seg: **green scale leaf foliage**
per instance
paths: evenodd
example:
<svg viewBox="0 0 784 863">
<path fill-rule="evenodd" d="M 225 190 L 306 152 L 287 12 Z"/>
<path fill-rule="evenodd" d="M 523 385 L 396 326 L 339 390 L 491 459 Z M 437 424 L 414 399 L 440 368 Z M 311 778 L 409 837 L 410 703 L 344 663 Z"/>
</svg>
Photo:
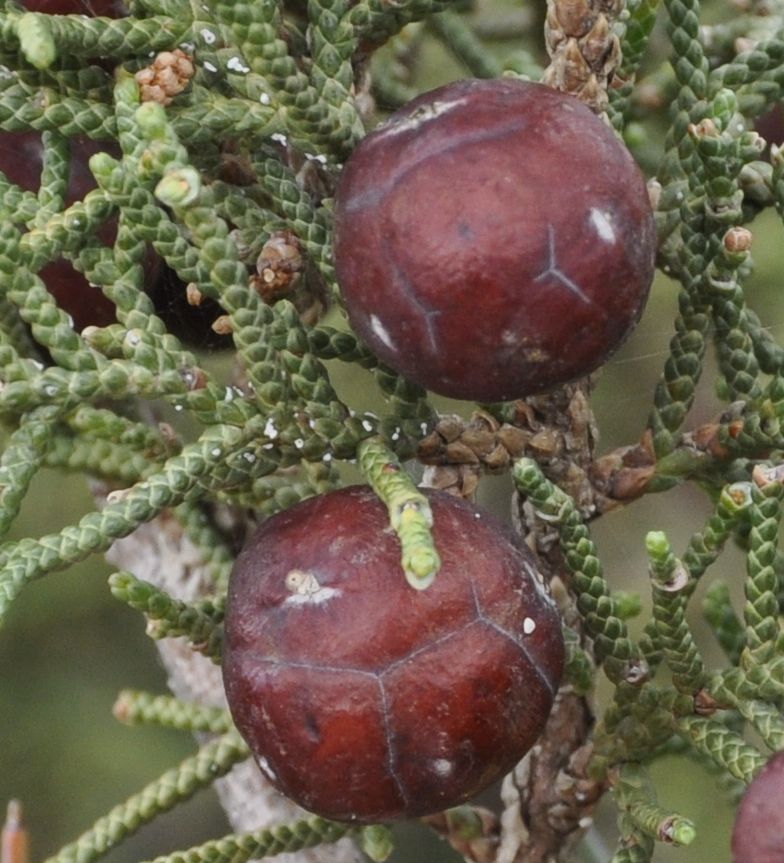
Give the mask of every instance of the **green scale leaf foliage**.
<svg viewBox="0 0 784 863">
<path fill-rule="evenodd" d="M 779 548 L 784 490 L 784 350 L 775 324 L 758 311 L 754 272 L 762 210 L 774 218 L 778 249 L 784 215 L 784 151 L 753 128 L 783 96 L 784 52 L 780 6 L 754 2 L 723 17 L 694 0 L 547 0 L 547 44 L 563 50 L 558 76 L 541 67 L 541 22 L 532 11 L 489 2 L 430 0 L 130 0 L 126 15 L 46 14 L 0 0 L 0 620 L 35 582 L 149 532 L 175 547 L 188 589 L 136 558 L 113 562 L 110 593 L 139 614 L 148 635 L 212 672 L 221 660 L 226 593 L 237 550 L 258 522 L 308 497 L 363 479 L 384 502 L 401 551 L 401 578 L 423 591 L 440 575 L 428 498 L 416 485 L 421 455 L 428 485 L 471 493 L 483 472 L 510 473 L 526 543 L 538 553 L 564 617 L 566 672 L 554 713 L 580 703 L 586 735 L 565 745 L 553 798 L 502 818 L 471 808 L 471 834 L 461 835 L 457 816 L 427 821 L 469 860 L 493 863 L 510 823 L 525 824 L 537 843 L 536 808 L 570 815 L 547 859 L 559 859 L 588 822 L 595 798 L 609 790 L 620 813 L 614 863 L 649 863 L 662 843 L 700 848 L 701 825 L 667 808 L 667 786 L 655 788 L 649 764 L 664 755 L 688 759 L 733 785 L 748 783 L 784 741 L 783 556 Z M 460 75 L 558 80 L 605 114 L 647 172 L 659 238 L 657 291 L 674 293 L 675 317 L 653 354 L 662 366 L 638 440 L 596 459 L 591 410 L 563 392 L 481 408 L 447 405 L 381 363 L 353 331 L 344 310 L 333 254 L 333 215 L 340 172 L 357 144 L 386 114 L 429 87 Z M 114 708 L 117 720 L 196 733 L 200 750 L 118 805 L 50 858 L 53 863 L 91 863 L 109 855 L 126 837 L 226 774 L 249 754 L 221 703 L 123 689 Z M 656 524 L 621 540 L 648 554 L 647 587 L 632 591 L 626 567 L 607 565 L 591 522 L 613 507 L 682 484 L 704 492 L 709 512 L 680 550 Z M 314 816 L 229 835 L 157 858 L 156 863 L 238 863 L 352 838 L 372 859 L 385 859 L 395 838 L 385 827 L 338 824 Z M 16 529 L 39 479 L 53 472 L 88 477 L 96 505 L 34 535 Z M 88 308 L 109 302 L 114 318 L 80 326 L 49 273 L 64 264 L 85 284 Z M 16 150 L 20 132 L 40 136 L 40 159 L 23 185 L 2 153 Z M 731 549 L 745 558 L 733 583 L 714 574 Z M 707 649 L 696 623 L 700 611 L 722 654 Z M 81 166 L 74 161 L 84 137 L 101 149 Z"/>
</svg>

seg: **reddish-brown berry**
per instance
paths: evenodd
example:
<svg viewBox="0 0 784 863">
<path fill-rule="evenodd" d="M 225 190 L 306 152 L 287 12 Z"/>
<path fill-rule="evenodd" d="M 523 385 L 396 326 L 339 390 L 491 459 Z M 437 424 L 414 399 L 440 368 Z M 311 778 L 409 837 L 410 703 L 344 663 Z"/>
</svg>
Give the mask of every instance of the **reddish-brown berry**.
<svg viewBox="0 0 784 863">
<path fill-rule="evenodd" d="M 22 0 L 22 5 L 29 11 L 53 14 L 81 14 L 91 16 L 121 17 L 127 13 L 127 8 L 121 0 Z"/>
<path fill-rule="evenodd" d="M 609 127 L 576 99 L 539 84 L 504 79 L 458 81 L 417 98 L 361 142 L 346 164 L 337 190 L 335 252 L 338 278 L 353 327 L 386 364 L 435 392 L 459 398 L 487 401 L 515 398 L 550 388 L 593 371 L 618 347 L 640 317 L 653 276 L 656 233 L 645 184 L 635 162 Z"/>
<path fill-rule="evenodd" d="M 261 768 L 276 787 L 309 810 L 333 819 L 369 822 L 434 813 L 468 799 L 506 772 L 533 744 L 545 726 L 562 670 L 564 652 L 559 615 L 544 589 L 530 557 L 501 526 L 465 502 L 441 492 L 429 493 L 434 516 L 434 538 L 443 563 L 434 584 L 422 592 L 409 587 L 400 567 L 400 545 L 388 526 L 387 510 L 369 488 L 356 486 L 309 499 L 265 521 L 239 556 L 231 578 L 226 619 L 223 673 L 228 700 L 235 721 Z"/>
<path fill-rule="evenodd" d="M 68 260 L 59 259 L 48 264 L 40 270 L 40 276 L 62 309 L 72 316 L 75 329 L 80 330 L 89 325 L 104 326 L 116 321 L 114 304 L 97 288 L 91 286 L 84 275 L 75 270 Z M 38 192 L 43 161 L 43 148 L 40 132 L 31 131 L 22 133 L 0 132 L 0 168 L 11 181 L 27 191 Z M 71 156 L 69 182 L 65 202 L 66 206 L 82 198 L 97 185 L 88 167 L 88 160 L 95 153 L 116 148 L 112 142 L 97 142 L 82 136 L 71 139 Z M 113 242 L 116 229 L 113 223 L 101 229 L 101 239 L 108 244 Z"/>
<path fill-rule="evenodd" d="M 732 863 L 784 863 L 784 751 L 773 756 L 747 789 L 738 809 L 732 835 Z"/>
</svg>

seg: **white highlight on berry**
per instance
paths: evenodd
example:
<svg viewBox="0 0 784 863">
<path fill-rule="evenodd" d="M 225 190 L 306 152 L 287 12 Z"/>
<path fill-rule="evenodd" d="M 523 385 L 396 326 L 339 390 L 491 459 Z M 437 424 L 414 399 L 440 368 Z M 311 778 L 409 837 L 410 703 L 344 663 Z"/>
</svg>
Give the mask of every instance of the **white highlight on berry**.
<svg viewBox="0 0 784 863">
<path fill-rule="evenodd" d="M 390 335 L 380 320 L 376 315 L 372 314 L 370 316 L 370 325 L 373 332 L 384 344 L 389 349 L 395 351 L 397 350 L 392 340 Z"/>
<path fill-rule="evenodd" d="M 264 757 L 260 756 L 257 759 L 257 763 L 261 771 L 267 779 L 274 782 L 277 778 L 268 761 Z"/>
<path fill-rule="evenodd" d="M 611 219 L 610 214 L 596 208 L 592 208 L 590 212 L 590 221 L 601 239 L 608 243 L 615 243 L 617 238 Z"/>
<path fill-rule="evenodd" d="M 536 628 L 536 624 L 535 620 L 529 617 L 526 617 L 523 622 L 523 631 L 525 635 L 529 635 L 533 633 Z"/>
</svg>

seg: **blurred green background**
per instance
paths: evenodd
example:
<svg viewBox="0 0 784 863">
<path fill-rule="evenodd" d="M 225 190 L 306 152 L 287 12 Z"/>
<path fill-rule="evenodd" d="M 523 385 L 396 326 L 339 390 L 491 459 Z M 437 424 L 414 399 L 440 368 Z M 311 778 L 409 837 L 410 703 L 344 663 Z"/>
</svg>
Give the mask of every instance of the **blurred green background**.
<svg viewBox="0 0 784 863">
<path fill-rule="evenodd" d="M 0 802 L 15 796 L 23 801 L 32 838 L 33 861 L 40 861 L 74 838 L 101 815 L 194 750 L 194 741 L 182 732 L 121 726 L 111 718 L 111 706 L 120 688 L 131 687 L 165 692 L 165 678 L 140 616 L 112 599 L 105 584 L 110 568 L 100 560 L 89 560 L 64 572 L 54 574 L 24 591 L 0 632 Z M 637 441 L 645 422 L 654 385 L 665 361 L 676 303 L 676 285 L 661 276 L 656 282 L 641 326 L 601 373 L 594 400 L 603 450 Z M 641 591 L 645 620 L 649 608 L 644 537 L 648 529 L 666 530 L 676 549 L 683 549 L 691 533 L 701 527 L 709 510 L 707 499 L 690 486 L 648 497 L 593 524 L 593 531 L 612 587 Z M 668 759 L 653 767 L 661 803 L 695 820 L 700 835 L 691 849 L 657 849 L 655 861 L 693 863 L 728 860 L 732 805 L 716 788 L 714 779 L 683 759 Z M 229 829 L 212 791 L 208 791 L 142 830 L 107 858 L 118 863 L 143 860 L 220 835 Z M 93 505 L 83 479 L 46 471 L 36 479 L 11 538 L 43 535 L 75 521 Z M 756 271 L 750 283 L 748 300 L 777 337 L 784 331 L 780 278 L 784 259 L 781 223 L 770 213 L 753 224 Z M 448 848 L 417 824 L 401 827 L 395 860 L 416 863 L 455 858 Z M 596 826 L 576 859 L 609 860 L 615 837 L 613 804 L 604 800 L 597 813 Z M 442 49 L 433 47 L 416 85 L 429 87 L 464 74 Z M 704 581 L 719 577 L 728 580 L 739 601 L 744 567 L 742 556 L 730 548 Z M 366 389 L 368 377 L 336 365 L 339 389 L 366 406 L 379 396 Z M 481 502 L 504 516 L 508 513 L 511 488 L 507 479 L 488 478 L 483 484 Z M 708 370 L 688 425 L 694 426 L 716 414 L 719 405 L 712 392 L 714 374 Z M 695 617 L 692 623 L 709 666 L 724 662 L 702 622 Z M 440 400 L 442 409 L 464 412 L 471 407 Z M 600 680 L 598 699 L 606 694 Z"/>
</svg>

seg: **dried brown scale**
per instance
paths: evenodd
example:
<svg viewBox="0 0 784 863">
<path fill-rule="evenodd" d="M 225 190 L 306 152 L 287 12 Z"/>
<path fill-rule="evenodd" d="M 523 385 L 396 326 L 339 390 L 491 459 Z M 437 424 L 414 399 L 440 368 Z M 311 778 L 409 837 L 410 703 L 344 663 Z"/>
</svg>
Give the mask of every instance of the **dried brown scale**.
<svg viewBox="0 0 784 863">
<path fill-rule="evenodd" d="M 432 432 L 420 441 L 417 456 L 420 462 L 431 467 L 426 476 L 426 485 L 468 498 L 473 496 L 482 473 L 504 473 L 513 461 L 525 455 L 537 458 L 551 478 L 570 492 L 586 515 L 592 514 L 594 492 L 588 480 L 589 460 L 581 457 L 579 465 L 564 455 L 574 450 L 574 441 L 586 435 L 592 440 L 595 436 L 594 422 L 581 385 L 571 385 L 555 394 L 533 397 L 526 401 L 518 401 L 515 423 L 501 423 L 485 411 L 474 412 L 468 421 L 456 415 L 442 416 Z M 550 409 L 553 399 L 559 404 L 556 410 Z"/>
<path fill-rule="evenodd" d="M 511 462 L 525 453 L 527 436 L 524 430 L 508 424 L 501 424 L 488 413 L 476 410 L 468 421 L 456 415 L 446 415 L 441 417 L 432 432 L 419 442 L 418 455 L 420 462 L 433 468 L 427 473 L 426 485 L 470 499 L 475 492 L 482 473 L 499 473 L 509 469 Z"/>
<path fill-rule="evenodd" d="M 638 443 L 609 452 L 594 461 L 590 469 L 590 479 L 595 493 L 595 514 L 600 514 L 630 502 L 646 493 L 652 480 L 657 477 L 656 459 L 650 431 L 646 431 Z M 734 438 L 742 430 L 743 420 L 734 416 L 741 405 L 736 404 L 710 422 L 702 424 L 691 431 L 684 433 L 678 446 L 671 456 L 674 460 L 681 453 L 683 463 L 691 462 L 695 473 L 700 469 L 707 470 L 712 463 L 730 460 L 737 455 L 721 442 L 723 432 Z M 746 454 L 764 459 L 768 454 L 768 449 L 761 448 L 758 452 Z"/>
<path fill-rule="evenodd" d="M 558 696 L 544 733 L 531 751 L 505 780 L 501 794 L 507 807 L 502 817 L 508 837 L 518 837 L 519 845 L 505 849 L 504 859 L 522 863 L 546 863 L 566 859 L 569 851 L 579 841 L 596 806 L 607 787 L 606 781 L 592 778 L 587 774 L 593 745 L 583 742 L 589 739 L 594 719 L 585 699 L 563 688 Z"/>
<path fill-rule="evenodd" d="M 545 40 L 551 61 L 543 76 L 543 82 L 561 91 L 571 93 L 599 114 L 607 105 L 607 89 L 621 60 L 620 42 L 611 25 L 624 6 L 621 0 L 606 2 L 599 0 L 549 0 L 545 28 Z"/>
</svg>

